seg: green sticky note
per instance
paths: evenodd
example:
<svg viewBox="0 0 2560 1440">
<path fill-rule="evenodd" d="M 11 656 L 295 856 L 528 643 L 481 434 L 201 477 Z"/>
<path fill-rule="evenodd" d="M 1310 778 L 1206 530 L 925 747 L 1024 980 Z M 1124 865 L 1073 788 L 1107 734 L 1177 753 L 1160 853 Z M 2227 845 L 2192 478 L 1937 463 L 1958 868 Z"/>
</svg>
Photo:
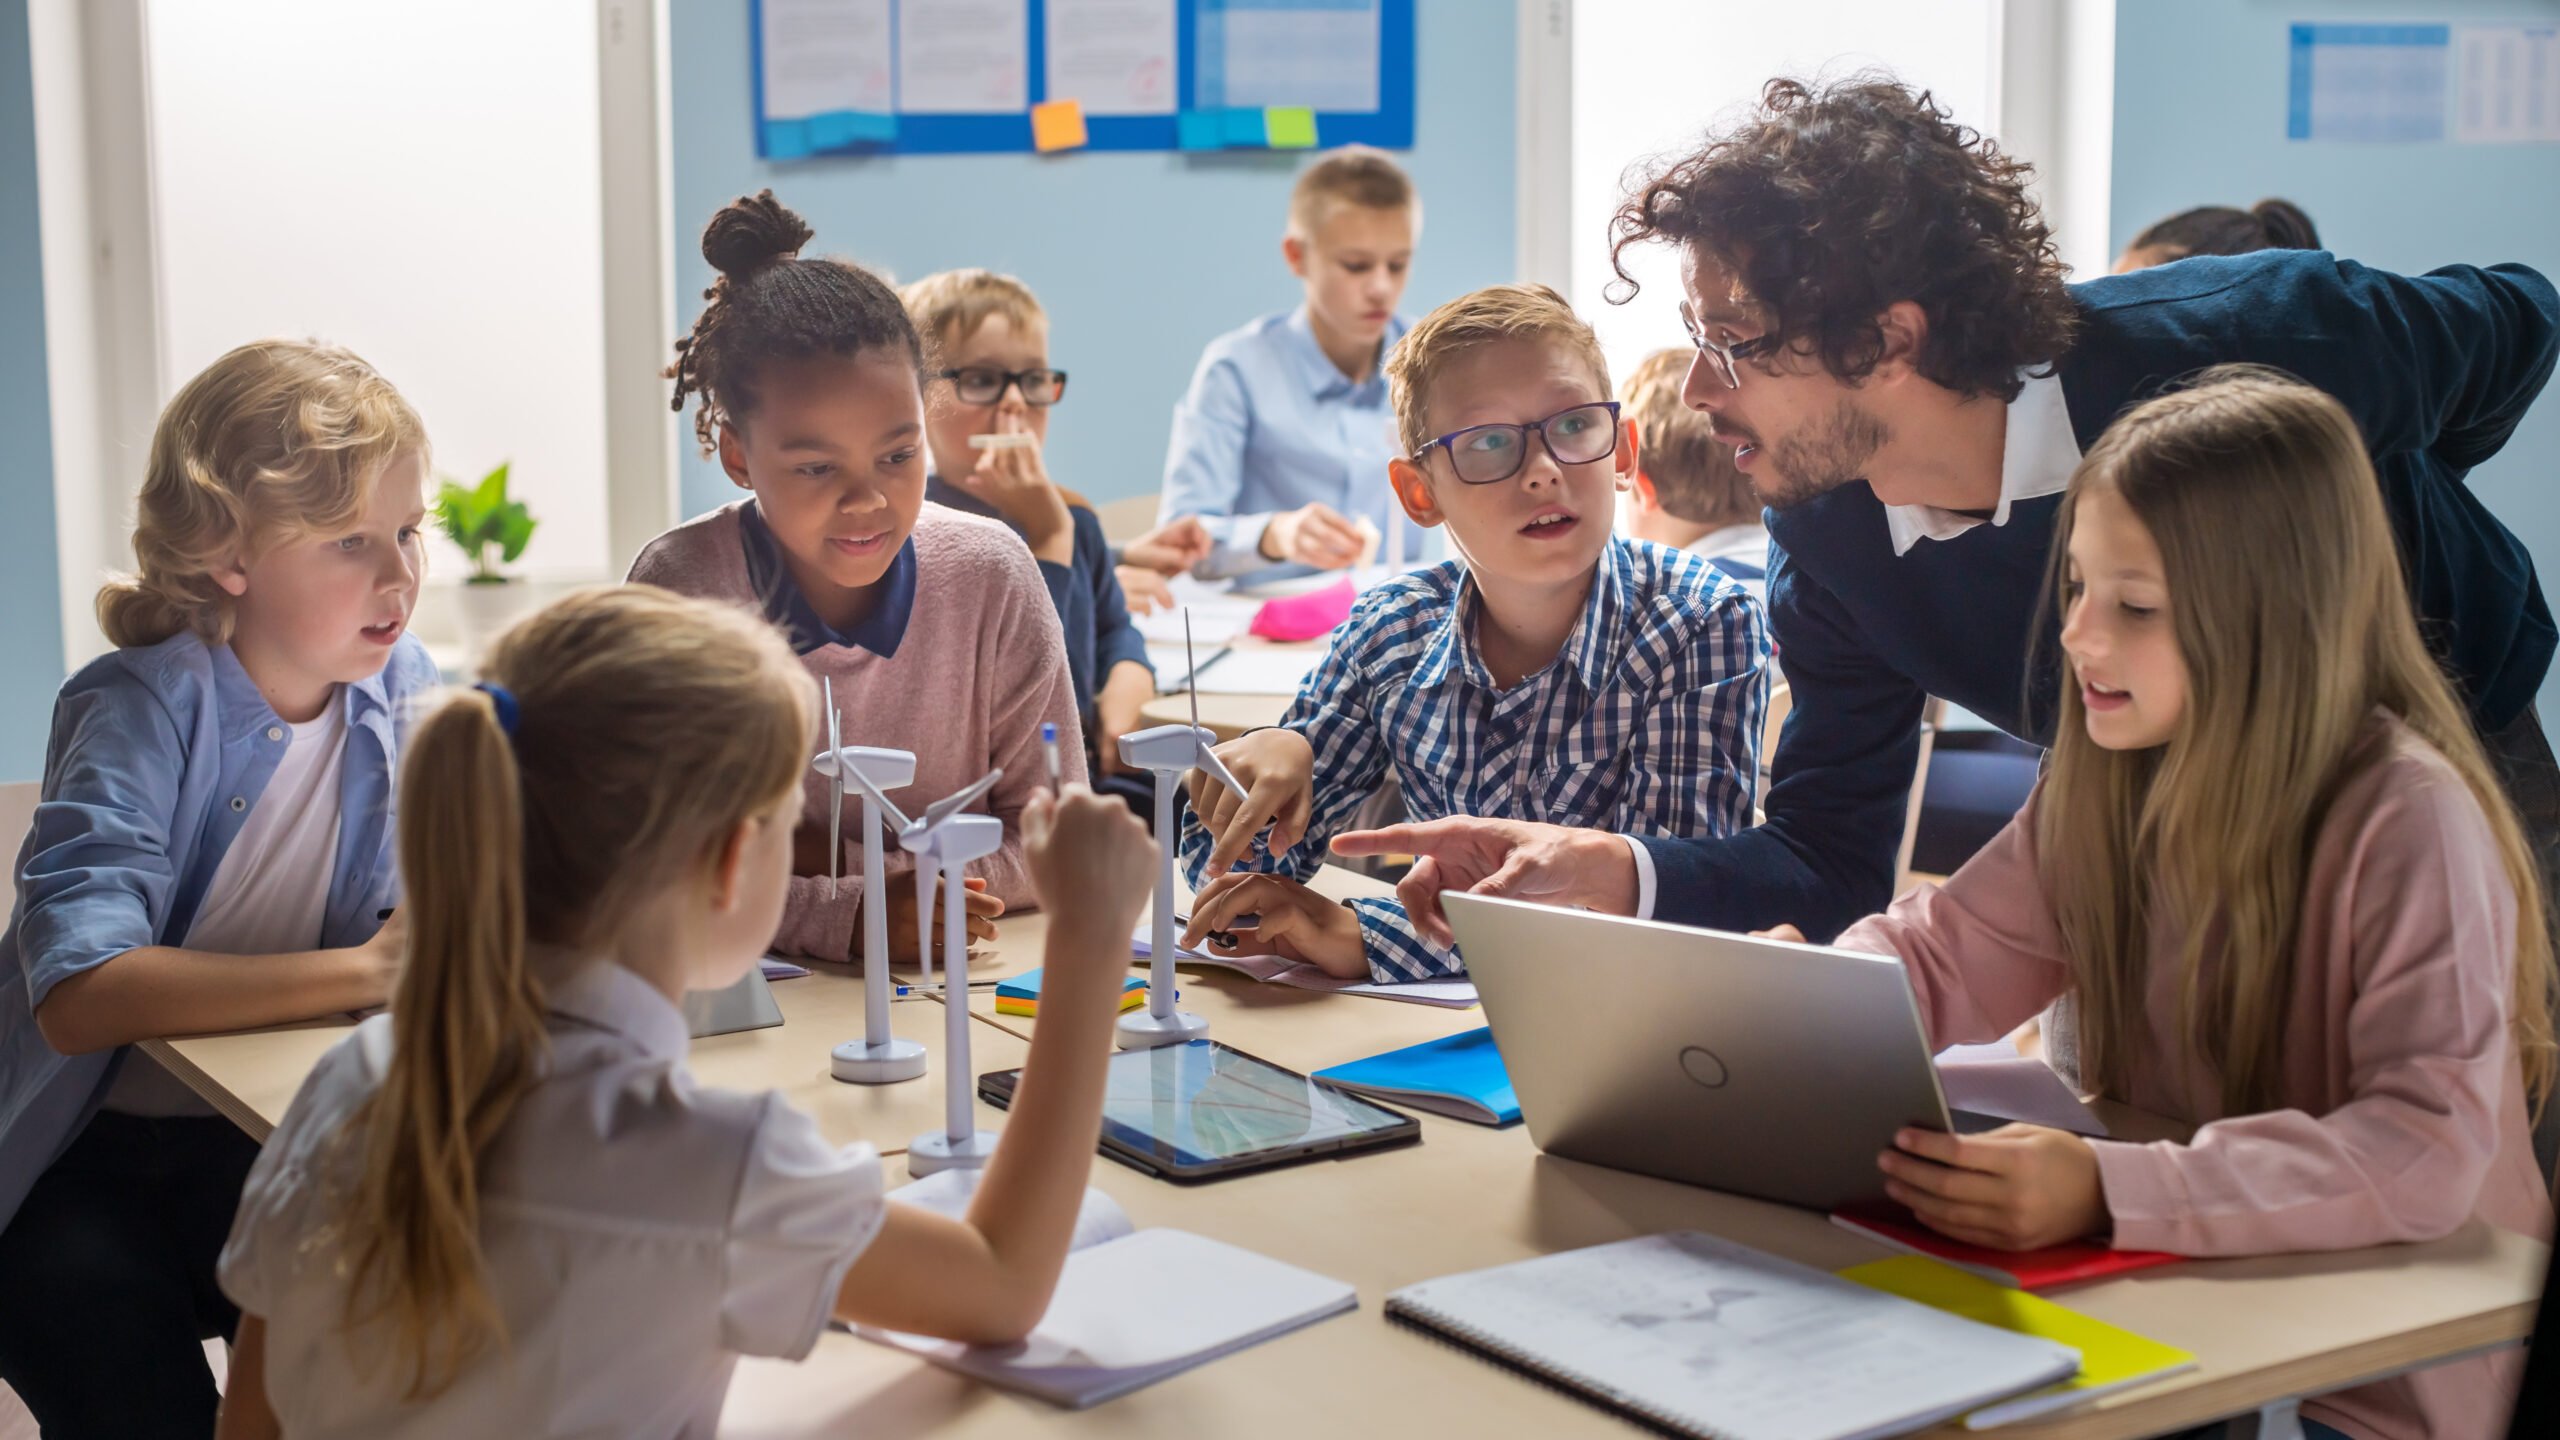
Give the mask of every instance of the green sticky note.
<svg viewBox="0 0 2560 1440">
<path fill-rule="evenodd" d="M 1307 107 L 1271 107 L 1264 112 L 1268 147 L 1275 149 L 1299 149 L 1314 148 L 1317 144 L 1317 129 L 1315 113 Z"/>
</svg>

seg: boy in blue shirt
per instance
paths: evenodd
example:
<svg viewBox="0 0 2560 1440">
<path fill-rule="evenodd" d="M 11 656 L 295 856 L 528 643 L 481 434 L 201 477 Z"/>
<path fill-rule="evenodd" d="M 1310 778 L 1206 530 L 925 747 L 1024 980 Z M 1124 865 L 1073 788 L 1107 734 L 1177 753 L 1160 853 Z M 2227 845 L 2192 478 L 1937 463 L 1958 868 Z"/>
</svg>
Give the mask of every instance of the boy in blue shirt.
<svg viewBox="0 0 2560 1440">
<path fill-rule="evenodd" d="M 1307 296 L 1294 310 L 1265 316 L 1210 342 L 1173 417 L 1160 518 L 1198 517 L 1209 533 L 1212 551 L 1194 572 L 1205 578 L 1277 579 L 1360 564 L 1389 526 L 1386 465 L 1395 454 L 1380 361 L 1409 326 L 1397 313 L 1420 227 L 1420 203 L 1406 174 L 1382 153 L 1355 145 L 1323 155 L 1301 175 L 1293 192 L 1283 253 Z"/>
<path fill-rule="evenodd" d="M 1394 351 L 1386 365 L 1404 457 L 1391 463 L 1394 493 L 1415 525 L 1448 527 L 1458 558 L 1390 581 L 1366 595 L 1278 727 L 1249 733 L 1216 752 L 1249 792 L 1241 798 L 1194 771 L 1182 849 L 1197 891 L 1184 945 L 1218 933 L 1224 954 L 1282 954 L 1344 977 L 1396 982 L 1452 974 L 1464 968 L 1453 948 L 1422 935 L 1395 900 L 1328 901 L 1302 883 L 1323 861 L 1327 845 L 1393 767 L 1415 819 L 1470 815 L 1563 821 L 1619 832 L 1640 866 L 1647 855 L 1634 836 L 1722 836 L 1748 825 L 1769 653 L 1760 604 L 1697 556 L 1612 534 L 1612 505 L 1637 469 L 1637 438 L 1620 422 L 1597 339 L 1552 289 L 1497 285 L 1434 310 Z"/>
</svg>

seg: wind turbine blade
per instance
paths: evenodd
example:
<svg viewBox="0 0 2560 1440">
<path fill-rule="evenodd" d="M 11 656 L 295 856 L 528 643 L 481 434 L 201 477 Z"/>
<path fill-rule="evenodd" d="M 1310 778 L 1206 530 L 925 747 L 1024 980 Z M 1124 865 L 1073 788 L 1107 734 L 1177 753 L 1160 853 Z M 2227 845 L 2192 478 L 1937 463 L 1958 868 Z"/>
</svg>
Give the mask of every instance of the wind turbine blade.
<svg viewBox="0 0 2560 1440">
<path fill-rule="evenodd" d="M 880 815 L 886 818 L 893 829 L 904 832 L 913 822 L 856 766 L 840 763 L 840 767 L 877 809 Z"/>
<path fill-rule="evenodd" d="M 829 897 L 834 899 L 841 874 L 842 849 L 841 829 L 844 800 L 844 772 L 846 768 L 841 749 L 840 716 L 832 700 L 831 676 L 824 681 L 824 699 L 827 709 L 829 758 L 831 762 L 830 819 L 830 854 Z"/>
<path fill-rule="evenodd" d="M 923 829 L 929 831 L 985 794 L 1002 778 L 1004 772 L 999 767 L 962 790 L 929 806 L 916 823 Z"/>
<path fill-rule="evenodd" d="M 1196 680 L 1196 658 L 1193 647 L 1191 619 L 1187 604 L 1183 610 L 1186 656 L 1185 654 L 1186 677 L 1185 688 L 1189 696 L 1190 722 L 1195 731 L 1199 728 L 1198 690 Z"/>
</svg>

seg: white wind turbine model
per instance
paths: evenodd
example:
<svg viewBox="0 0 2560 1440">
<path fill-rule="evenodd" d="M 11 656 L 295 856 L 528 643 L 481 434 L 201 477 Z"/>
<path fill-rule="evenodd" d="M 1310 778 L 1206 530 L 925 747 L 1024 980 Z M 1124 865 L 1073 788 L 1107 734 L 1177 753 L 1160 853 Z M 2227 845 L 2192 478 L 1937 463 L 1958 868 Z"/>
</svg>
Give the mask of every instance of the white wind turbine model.
<svg viewBox="0 0 2560 1440">
<path fill-rule="evenodd" d="M 1148 1007 L 1122 1015 L 1118 1023 L 1117 1040 L 1123 1049 L 1155 1047 L 1184 1042 L 1207 1034 L 1206 1019 L 1176 1009 L 1175 908 L 1176 803 L 1182 776 L 1195 767 L 1205 770 L 1242 799 L 1247 790 L 1214 753 L 1215 733 L 1199 725 L 1196 669 L 1189 669 L 1192 723 L 1158 726 L 1117 737 L 1122 763 L 1152 772 L 1155 779 L 1154 831 L 1160 854 L 1151 939 Z M 1192 666 L 1189 618 L 1185 609 L 1186 667 Z"/>
<path fill-rule="evenodd" d="M 970 1053 L 965 867 L 969 861 L 994 853 L 1004 842 L 1003 822 L 995 816 L 959 813 L 1003 777 L 1001 768 L 929 807 L 924 814 L 900 827 L 899 843 L 916 858 L 919 953 L 929 981 L 932 949 L 932 915 L 936 866 L 940 869 L 944 951 L 942 1001 L 945 1008 L 946 1125 L 943 1131 L 918 1135 L 909 1145 L 910 1173 L 919 1177 L 950 1169 L 982 1167 L 995 1149 L 996 1133 L 975 1128 Z"/>
<path fill-rule="evenodd" d="M 831 678 L 826 681 L 827 748 L 812 761 L 813 768 L 830 778 L 830 899 L 841 875 L 841 821 L 848 777 L 862 790 L 865 1037 L 836 1046 L 832 1053 L 831 1072 L 837 1080 L 861 1084 L 887 1084 L 920 1077 L 927 1067 L 926 1049 L 919 1043 L 893 1036 L 890 1021 L 891 979 L 888 958 L 886 874 L 883 865 L 881 839 L 884 819 L 903 830 L 909 822 L 881 792 L 906 787 L 914 782 L 916 758 L 910 751 L 842 745 L 839 712 L 832 702 Z"/>
</svg>

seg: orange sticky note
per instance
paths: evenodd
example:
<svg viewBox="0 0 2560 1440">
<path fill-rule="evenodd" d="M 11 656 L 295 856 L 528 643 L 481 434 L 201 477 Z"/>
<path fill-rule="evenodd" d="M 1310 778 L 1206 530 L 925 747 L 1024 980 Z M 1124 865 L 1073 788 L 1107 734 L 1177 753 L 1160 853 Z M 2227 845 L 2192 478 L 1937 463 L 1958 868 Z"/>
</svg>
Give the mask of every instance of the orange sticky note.
<svg viewBox="0 0 2560 1440">
<path fill-rule="evenodd" d="M 1034 105 L 1030 111 L 1035 149 L 1043 153 L 1083 147 L 1088 143 L 1087 125 L 1079 100 L 1065 99 Z"/>
</svg>

